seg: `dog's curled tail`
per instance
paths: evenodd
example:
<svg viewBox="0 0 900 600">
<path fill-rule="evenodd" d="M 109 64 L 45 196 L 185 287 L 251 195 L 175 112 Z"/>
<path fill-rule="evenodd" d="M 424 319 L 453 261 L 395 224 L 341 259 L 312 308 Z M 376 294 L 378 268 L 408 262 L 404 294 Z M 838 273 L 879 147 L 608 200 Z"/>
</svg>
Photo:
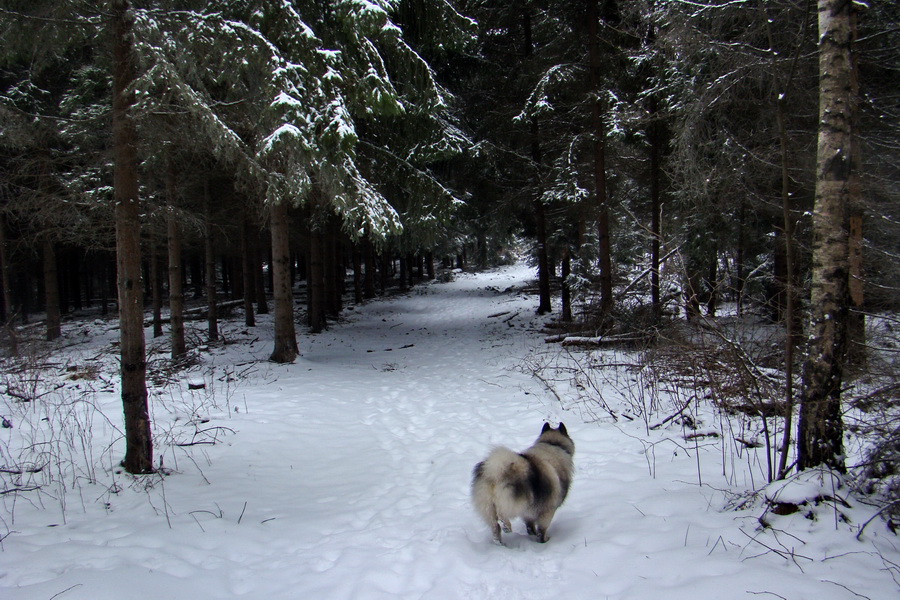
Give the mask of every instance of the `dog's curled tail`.
<svg viewBox="0 0 900 600">
<path fill-rule="evenodd" d="M 485 460 L 475 466 L 473 473 L 472 488 L 472 499 L 476 510 L 488 525 L 493 528 L 497 526 L 498 520 L 507 520 L 523 510 L 519 505 L 527 503 L 527 499 L 522 492 L 529 477 L 530 465 L 525 457 L 505 447 L 495 447 Z"/>
</svg>

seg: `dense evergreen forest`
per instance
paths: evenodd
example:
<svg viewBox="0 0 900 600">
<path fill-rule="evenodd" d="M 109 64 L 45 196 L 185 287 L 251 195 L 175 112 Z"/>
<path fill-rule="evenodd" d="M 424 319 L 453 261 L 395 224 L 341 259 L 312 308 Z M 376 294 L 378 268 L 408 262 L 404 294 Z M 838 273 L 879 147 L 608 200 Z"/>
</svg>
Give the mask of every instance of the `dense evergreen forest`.
<svg viewBox="0 0 900 600">
<path fill-rule="evenodd" d="M 145 372 L 144 312 L 152 309 L 154 336 L 170 335 L 173 360 L 187 352 L 183 321 L 198 308 L 209 319 L 208 342 L 217 339 L 217 313 L 241 305 L 249 327 L 258 312 L 275 311 L 274 361 L 291 362 L 302 349 L 302 333 L 321 331 L 339 315 L 349 294 L 356 303 L 435 275 L 435 267 L 486 267 L 525 246 L 536 268 L 536 308 L 595 336 L 649 331 L 672 319 L 706 320 L 727 304 L 738 315 L 758 315 L 784 325 L 788 405 L 793 405 L 794 364 L 803 370 L 800 436 L 814 440 L 800 452 L 801 465 L 840 464 L 840 394 L 843 363 L 865 365 L 865 315 L 897 313 L 900 225 L 900 6 L 893 2 L 761 1 L 474 0 L 160 1 L 4 0 L 0 9 L 0 303 L 4 348 L 14 354 L 22 325 L 43 318 L 46 338 L 53 341 L 67 315 L 117 314 L 121 322 L 122 390 L 128 424 L 127 470 L 137 473 L 152 469 Z M 298 283 L 303 281 L 305 308 L 295 312 Z M 827 329 L 836 319 L 847 332 Z"/>
</svg>

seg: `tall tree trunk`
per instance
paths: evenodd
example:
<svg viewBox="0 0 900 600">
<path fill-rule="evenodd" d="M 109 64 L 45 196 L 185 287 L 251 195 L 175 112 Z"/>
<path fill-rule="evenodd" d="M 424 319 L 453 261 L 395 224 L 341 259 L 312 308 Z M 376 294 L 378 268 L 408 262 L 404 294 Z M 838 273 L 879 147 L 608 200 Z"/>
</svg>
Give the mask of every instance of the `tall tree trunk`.
<svg viewBox="0 0 900 600">
<path fill-rule="evenodd" d="M 788 466 L 787 462 L 791 439 L 792 422 L 794 413 L 794 355 L 798 340 L 796 323 L 797 317 L 795 306 L 795 287 L 796 279 L 794 237 L 794 219 L 790 199 L 788 160 L 789 154 L 786 121 L 786 92 L 780 92 L 776 101 L 776 108 L 781 154 L 781 180 L 782 218 L 784 238 L 786 275 L 785 280 L 785 308 L 784 312 L 785 334 L 784 360 L 785 370 L 785 425 L 779 460 L 778 473 L 779 478 L 786 476 Z"/>
<path fill-rule="evenodd" d="M 408 287 L 413 287 L 415 283 L 414 276 L 414 269 L 416 261 L 415 254 L 409 252 L 406 256 Z M 487 262 L 485 261 L 484 265 L 487 266 Z M 484 247 L 486 248 L 486 243 Z"/>
<path fill-rule="evenodd" d="M 434 257 L 433 252 L 429 250 L 425 253 L 424 258 L 427 276 L 428 280 L 434 280 L 435 278 Z"/>
<path fill-rule="evenodd" d="M 864 216 L 861 179 L 861 145 L 857 131 L 859 108 L 859 77 L 857 56 L 852 53 L 851 76 L 851 131 L 850 152 L 851 170 L 849 182 L 849 197 L 848 201 L 849 225 L 848 249 L 849 255 L 849 279 L 848 283 L 850 303 L 847 325 L 847 360 L 852 365 L 860 367 L 865 365 L 866 359 L 865 343 L 866 343 L 864 305 L 863 218 Z M 855 11 L 851 13 L 851 43 L 855 42 L 857 34 L 856 23 L 857 15 Z"/>
<path fill-rule="evenodd" d="M 284 363 L 294 362 L 300 352 L 297 342 L 297 334 L 294 325 L 294 294 L 291 285 L 291 254 L 290 231 L 290 216 L 287 202 L 276 202 L 271 208 L 272 246 L 272 264 L 273 292 L 275 303 L 275 347 L 269 359 L 275 362 Z"/>
<path fill-rule="evenodd" d="M 336 229 L 332 218 L 328 218 L 324 224 L 321 238 L 324 275 L 323 279 L 324 289 L 325 312 L 328 317 L 336 318 L 341 313 L 341 289 L 343 277 L 338 275 L 341 269 L 340 258 L 338 254 L 336 238 Z"/>
<path fill-rule="evenodd" d="M 293 298 L 290 269 L 291 260 L 289 207 L 287 202 L 279 202 L 272 205 L 270 210 L 271 218 L 272 252 L 273 259 L 271 265 L 274 287 L 274 319 L 275 335 L 274 348 L 270 360 L 280 363 L 292 363 L 299 354 L 294 321 Z"/>
<path fill-rule="evenodd" d="M 104 256 L 100 264 L 100 274 L 99 279 L 101 299 L 101 315 L 107 316 L 109 311 L 109 301 L 113 287 L 112 282 L 113 277 L 111 273 L 109 257 Z"/>
<path fill-rule="evenodd" d="M 735 292 L 738 316 L 743 316 L 743 311 L 744 293 L 746 280 L 745 271 L 746 236 L 745 232 L 746 228 L 746 205 L 742 198 L 739 203 L 738 216 L 737 247 L 735 261 Z"/>
<path fill-rule="evenodd" d="M 602 58 L 600 52 L 599 25 L 599 0 L 587 0 L 588 45 L 590 81 L 591 90 L 595 97 L 592 103 L 591 126 L 593 153 L 593 175 L 597 213 L 598 253 L 600 273 L 599 278 L 602 314 L 608 314 L 613 307 L 611 262 L 610 221 L 607 191 L 605 144 L 606 131 L 603 122 L 603 109 L 601 81 Z"/>
<path fill-rule="evenodd" d="M 210 191 L 208 181 L 204 186 L 204 212 L 206 232 L 204 238 L 204 245 L 206 280 L 205 293 L 208 306 L 207 310 L 208 336 L 209 341 L 215 341 L 219 339 L 217 310 L 216 265 L 214 247 L 214 239 Z"/>
<path fill-rule="evenodd" d="M 265 288 L 264 256 L 265 256 L 263 245 L 267 250 L 270 244 L 263 244 L 261 237 L 257 231 L 252 240 L 252 248 L 254 264 L 254 279 L 256 291 L 257 314 L 269 314 L 269 310 Z"/>
<path fill-rule="evenodd" d="M 129 89 L 135 78 L 135 61 L 132 44 L 132 21 L 127 0 L 111 0 L 111 24 L 113 36 L 113 58 L 112 65 L 113 87 L 112 134 L 114 168 L 114 189 L 121 359 L 121 393 L 123 402 L 126 450 L 123 465 L 128 472 L 135 474 L 153 472 L 152 440 L 147 400 L 145 344 L 143 322 L 143 285 L 141 277 L 141 233 L 136 130 L 130 112 L 134 102 L 133 94 Z"/>
<path fill-rule="evenodd" d="M 662 171 L 661 161 L 663 150 L 664 137 L 662 131 L 663 125 L 658 114 L 658 101 L 654 96 L 650 101 L 650 110 L 653 120 L 648 132 L 649 141 L 649 162 L 651 221 L 651 303 L 654 320 L 659 321 L 662 316 L 662 306 L 660 294 L 660 253 L 661 249 Z"/>
<path fill-rule="evenodd" d="M 245 326 L 250 327 L 255 326 L 255 315 L 253 302 L 255 291 L 254 272 L 255 274 L 254 260 L 251 256 L 252 247 L 249 240 L 252 233 L 250 221 L 245 215 L 241 222 L 240 237 L 240 246 L 242 270 L 243 292 L 243 303 L 245 315 Z"/>
<path fill-rule="evenodd" d="M 162 276 L 160 266 L 161 259 L 160 254 L 158 236 L 153 235 L 151 241 L 150 271 L 153 321 L 153 337 L 155 338 L 163 336 L 162 318 L 161 314 L 162 310 Z"/>
<path fill-rule="evenodd" d="M 536 247 L 538 275 L 539 305 L 536 312 L 540 315 L 552 312 L 552 303 L 549 266 L 549 257 L 546 218 L 541 177 L 542 165 L 542 155 L 540 141 L 540 129 L 539 122 L 536 116 L 532 116 L 530 123 L 530 133 L 531 157 L 535 174 L 535 197 L 533 202 L 535 214 L 536 234 Z M 533 53 L 532 22 L 531 9 L 526 5 L 523 10 L 524 53 L 529 58 Z"/>
<path fill-rule="evenodd" d="M 859 186 L 851 184 L 851 203 L 848 208 L 849 216 L 848 246 L 849 260 L 849 276 L 848 287 L 850 303 L 847 324 L 847 336 L 848 340 L 847 359 L 850 364 L 856 366 L 864 366 L 866 361 L 865 342 L 866 344 L 864 305 L 864 271 L 863 248 L 863 210 L 861 204 L 853 198 L 858 198 L 853 189 Z"/>
<path fill-rule="evenodd" d="M 310 222 L 309 242 L 309 262 L 307 283 L 309 307 L 308 314 L 308 323 L 311 333 L 317 333 L 323 331 L 326 326 L 326 288 L 325 247 L 325 237 L 320 228 L 322 225 Z"/>
<path fill-rule="evenodd" d="M 12 296 L 9 273 L 8 253 L 6 235 L 6 224 L 4 215 L 0 215 L 0 286 L 2 286 L 2 296 L 3 308 L 2 319 L 4 324 L 11 324 L 15 311 L 12 304 Z"/>
<path fill-rule="evenodd" d="M 376 255 L 374 245 L 367 235 L 361 241 L 364 257 L 365 268 L 364 287 L 364 298 L 368 299 L 376 297 L 376 276 L 377 272 L 376 265 Z"/>
<path fill-rule="evenodd" d="M 381 256 L 381 265 L 379 281 L 381 292 L 382 294 L 386 294 L 393 264 L 390 252 L 387 248 L 383 248 Z"/>
<path fill-rule="evenodd" d="M 399 257 L 399 288 L 401 292 L 407 291 L 409 286 L 409 279 L 407 275 L 408 266 L 407 261 L 407 256 L 405 253 L 401 253 Z"/>
<path fill-rule="evenodd" d="M 789 164 L 790 155 L 787 122 L 787 96 L 792 87 L 793 80 L 806 32 L 806 19 L 804 19 L 799 38 L 784 85 L 778 79 L 778 65 L 779 55 L 776 51 L 772 28 L 773 18 L 767 18 L 766 22 L 769 45 L 772 56 L 772 72 L 775 79 L 775 106 L 780 154 L 782 225 L 783 230 L 785 274 L 784 281 L 784 307 L 785 339 L 784 353 L 785 379 L 784 402 L 785 402 L 784 433 L 779 453 L 778 478 L 784 478 L 787 473 L 795 401 L 794 396 L 794 364 L 795 350 L 799 341 L 796 302 L 796 290 L 797 284 L 794 216 L 791 202 Z"/>
<path fill-rule="evenodd" d="M 352 243 L 351 254 L 352 258 L 353 276 L 354 301 L 357 305 L 363 303 L 363 260 L 361 247 L 359 242 Z"/>
<path fill-rule="evenodd" d="M 184 317 L 185 303 L 183 266 L 181 236 L 178 212 L 176 208 L 177 190 L 177 180 L 174 160 L 169 156 L 166 173 L 166 180 L 165 184 L 167 208 L 166 216 L 167 222 L 167 249 L 170 325 L 171 358 L 177 359 L 185 355 L 187 351 L 186 347 Z"/>
<path fill-rule="evenodd" d="M 167 235 L 170 324 L 171 356 L 174 360 L 186 354 L 184 315 L 185 304 L 183 271 L 182 264 L 181 233 L 176 209 L 172 203 L 174 199 L 174 189 L 169 195 L 170 204 L 167 208 Z M 174 187 L 174 180 L 170 183 Z"/>
<path fill-rule="evenodd" d="M 571 272 L 571 255 L 568 246 L 563 249 L 563 256 L 561 270 L 561 320 L 565 322 L 572 321 L 571 294 L 569 283 L 569 276 Z"/>
<path fill-rule="evenodd" d="M 54 243 L 49 239 L 45 239 L 43 243 L 43 267 L 46 317 L 46 340 L 51 341 L 59 338 L 61 334 L 60 292 L 56 252 Z"/>
<path fill-rule="evenodd" d="M 713 317 L 715 316 L 718 304 L 718 255 L 714 252 L 710 258 L 708 276 L 706 283 L 707 290 L 706 307 L 708 316 Z"/>
<path fill-rule="evenodd" d="M 845 471 L 842 442 L 841 393 L 846 336 L 846 320 L 848 305 L 848 245 L 845 224 L 849 195 L 852 122 L 851 75 L 851 3 L 843 0 L 818 0 L 819 42 L 819 79 L 820 85 L 816 191 L 812 222 L 813 227 L 812 279 L 810 304 L 809 341 L 803 368 L 803 385 L 798 437 L 798 468 L 804 469 L 823 465 L 841 471 Z"/>
<path fill-rule="evenodd" d="M 538 273 L 539 303 L 536 314 L 544 314 L 552 312 L 551 282 L 547 227 L 545 206 L 539 189 L 533 204 L 535 212 L 537 245 Z M 533 160 L 540 161 L 539 145 L 534 141 L 532 150 Z M 535 129 L 537 126 L 536 119 L 533 119 Z"/>
</svg>

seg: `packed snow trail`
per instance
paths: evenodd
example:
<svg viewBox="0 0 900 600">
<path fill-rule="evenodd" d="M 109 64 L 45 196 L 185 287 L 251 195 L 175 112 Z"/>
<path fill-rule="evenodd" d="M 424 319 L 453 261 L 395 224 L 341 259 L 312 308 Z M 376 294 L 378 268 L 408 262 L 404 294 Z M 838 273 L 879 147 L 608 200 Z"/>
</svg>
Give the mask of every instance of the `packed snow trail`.
<svg viewBox="0 0 900 600">
<path fill-rule="evenodd" d="M 300 335 L 302 357 L 290 366 L 259 362 L 253 381 L 240 384 L 234 395 L 203 416 L 213 425 L 236 431 L 215 445 L 168 449 L 163 459 L 174 472 L 143 492 L 122 475 L 123 492 L 109 495 L 85 485 L 77 505 L 70 500 L 62 523 L 59 511 L 19 507 L 0 556 L 0 597 L 19 599 L 328 599 L 642 599 L 690 600 L 765 597 L 840 599 L 848 597 L 845 584 L 872 599 L 888 597 L 890 577 L 872 572 L 881 562 L 863 551 L 831 564 L 820 557 L 799 569 L 793 562 L 748 542 L 757 514 L 721 511 L 721 493 L 696 485 L 696 459 L 665 443 L 650 447 L 620 425 L 583 422 L 578 410 L 567 410 L 520 367 L 525 356 L 542 345 L 533 299 L 517 290 L 532 273 L 518 265 L 478 275 L 460 274 L 454 283 L 422 285 L 407 295 L 376 301 L 348 312 L 344 322 L 317 336 Z M 576 475 L 571 494 L 550 527 L 548 544 L 538 544 L 526 536 L 521 522 L 499 547 L 469 505 L 470 470 L 496 443 L 522 450 L 534 441 L 544 420 L 565 421 L 575 442 Z M 221 348 L 213 359 L 220 365 L 246 363 L 247 346 Z M 249 348 L 261 360 L 271 349 L 271 340 L 261 339 Z M 835 533 L 834 553 L 844 552 L 845 537 Z M 170 415 L 156 404 L 157 428 Z"/>
</svg>

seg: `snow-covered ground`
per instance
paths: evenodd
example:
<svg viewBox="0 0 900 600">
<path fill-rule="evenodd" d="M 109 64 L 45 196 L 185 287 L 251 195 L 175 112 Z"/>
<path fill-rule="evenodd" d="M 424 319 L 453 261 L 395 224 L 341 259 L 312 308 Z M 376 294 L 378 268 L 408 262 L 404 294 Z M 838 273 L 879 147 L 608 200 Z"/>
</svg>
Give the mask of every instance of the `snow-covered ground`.
<svg viewBox="0 0 900 600">
<path fill-rule="evenodd" d="M 113 466 L 121 456 L 119 399 L 111 360 L 94 362 L 115 339 L 114 323 L 97 322 L 85 331 L 69 324 L 61 353 L 53 355 L 55 380 L 35 384 L 55 391 L 27 405 L 4 395 L 0 409 L 13 427 L 0 429 L 3 468 L 44 467 L 37 473 L 5 474 L 2 484 L 26 489 L 0 495 L 0 598 L 75 600 L 260 598 L 595 599 L 895 599 L 900 579 L 898 539 L 877 519 L 856 535 L 875 510 L 852 499 L 844 521 L 826 504 L 788 516 L 766 515 L 770 528 L 760 529 L 761 501 L 748 502 L 742 511 L 731 508 L 747 489 L 760 486 L 758 449 L 727 449 L 721 438 L 686 441 L 677 419 L 652 431 L 640 420 L 612 419 L 573 400 L 562 385 L 559 400 L 522 365 L 559 347 L 544 344 L 533 300 L 518 290 L 534 273 L 520 265 L 418 287 L 407 295 L 376 301 L 347 312 L 343 322 L 316 336 L 300 335 L 302 357 L 290 365 L 269 364 L 271 321 L 249 330 L 234 323 L 223 326 L 229 343 L 203 350 L 200 364 L 180 372 L 165 371 L 164 345 L 154 357 L 152 403 L 158 454 L 168 475 L 131 478 Z M 521 450 L 532 443 L 544 421 L 565 422 L 576 444 L 576 475 L 570 496 L 552 524 L 546 545 L 527 538 L 521 522 L 499 547 L 471 509 L 468 496 L 471 468 L 497 443 Z M 848 493 L 810 476 L 766 490 L 767 495 L 796 502 L 823 492 Z M 712 412 L 703 416 L 709 427 L 723 427 Z M 15 385 L 27 385 L 27 372 L 22 372 Z"/>
</svg>

